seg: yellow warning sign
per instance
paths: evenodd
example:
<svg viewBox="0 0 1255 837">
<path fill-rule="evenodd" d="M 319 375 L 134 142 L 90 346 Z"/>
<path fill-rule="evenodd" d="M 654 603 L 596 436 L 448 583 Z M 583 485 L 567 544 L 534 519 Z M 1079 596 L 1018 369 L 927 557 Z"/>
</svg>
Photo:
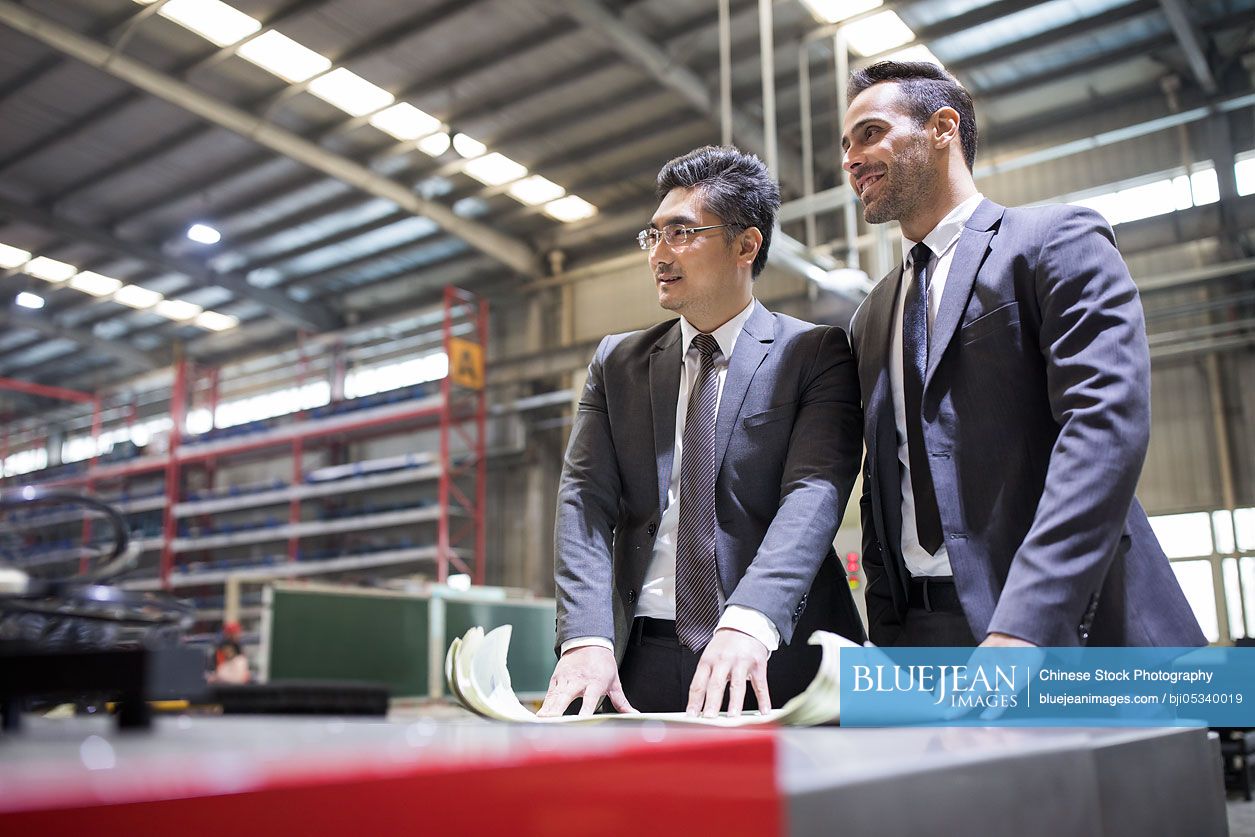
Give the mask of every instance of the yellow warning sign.
<svg viewBox="0 0 1255 837">
<path fill-rule="evenodd" d="M 484 384 L 484 365 L 482 345 L 458 338 L 450 337 L 450 376 L 453 383 L 471 389 L 482 389 Z"/>
</svg>

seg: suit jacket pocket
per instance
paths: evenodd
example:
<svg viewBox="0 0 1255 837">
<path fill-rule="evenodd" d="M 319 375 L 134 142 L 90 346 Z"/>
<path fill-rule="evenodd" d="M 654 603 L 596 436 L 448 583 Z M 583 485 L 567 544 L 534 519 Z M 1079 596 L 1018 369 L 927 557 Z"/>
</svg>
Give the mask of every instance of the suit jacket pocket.
<svg viewBox="0 0 1255 837">
<path fill-rule="evenodd" d="M 1019 323 L 1019 306 L 1017 301 L 1012 300 L 979 317 L 961 328 L 960 337 L 962 344 L 968 344 L 1003 329 Z"/>
<path fill-rule="evenodd" d="M 748 429 L 760 426 L 786 418 L 790 418 L 796 413 L 797 402 L 793 401 L 743 418 L 743 426 Z"/>
</svg>

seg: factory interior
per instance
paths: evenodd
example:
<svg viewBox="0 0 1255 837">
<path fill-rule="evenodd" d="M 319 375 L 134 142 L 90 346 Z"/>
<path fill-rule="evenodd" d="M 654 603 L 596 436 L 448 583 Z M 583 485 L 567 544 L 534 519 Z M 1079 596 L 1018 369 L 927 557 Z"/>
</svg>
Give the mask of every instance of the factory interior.
<svg viewBox="0 0 1255 837">
<path fill-rule="evenodd" d="M 1105 218 L 1140 297 L 1150 358 L 1150 437 L 1135 493 L 1206 640 L 1214 650 L 1255 645 L 1255 0 L 0 0 L 0 831 L 12 834 L 578 833 L 879 834 L 1255 834 L 1255 713 L 1250 729 L 965 727 L 701 729 L 654 721 L 537 727 L 474 717 L 449 646 L 506 653 L 474 632 L 510 625 L 507 689 L 534 711 L 555 669 L 555 550 L 564 459 L 601 338 L 674 320 L 659 304 L 646 243 L 660 167 L 702 145 L 733 145 L 765 162 L 782 195 L 768 257 L 752 296 L 771 311 L 844 330 L 875 285 L 902 272 L 904 235 L 895 223 L 868 223 L 842 166 L 847 76 L 880 60 L 932 62 L 954 76 L 974 100 L 981 142 L 971 174 L 983 196 L 1008 207 L 1073 204 Z M 835 534 L 834 552 L 862 619 L 867 620 L 861 472 Z"/>
</svg>

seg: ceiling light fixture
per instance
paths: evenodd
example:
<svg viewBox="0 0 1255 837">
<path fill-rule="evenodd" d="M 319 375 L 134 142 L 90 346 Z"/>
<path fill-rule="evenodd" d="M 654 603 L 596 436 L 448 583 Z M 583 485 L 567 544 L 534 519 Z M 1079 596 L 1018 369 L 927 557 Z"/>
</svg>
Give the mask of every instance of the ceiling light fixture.
<svg viewBox="0 0 1255 837">
<path fill-rule="evenodd" d="M 892 11 L 885 11 L 878 14 L 853 22 L 844 28 L 850 49 L 857 54 L 864 57 L 879 54 L 907 44 L 914 40 L 914 32 Z"/>
<path fill-rule="evenodd" d="M 313 79 L 309 84 L 309 92 L 354 117 L 360 116 L 380 110 L 393 103 L 394 99 L 392 94 L 352 72 L 341 67 Z"/>
<path fill-rule="evenodd" d="M 221 233 L 216 229 L 205 224 L 197 223 L 189 227 L 186 233 L 187 238 L 195 242 L 208 245 L 217 244 L 221 239 Z"/>
<path fill-rule="evenodd" d="M 539 175 L 532 175 L 513 184 L 507 190 L 512 197 L 530 206 L 534 206 L 555 200 L 565 195 L 565 189 L 559 185 Z"/>
<path fill-rule="evenodd" d="M 400 102 L 373 115 L 370 119 L 370 124 L 401 141 L 417 140 L 441 129 L 441 124 L 439 120 L 406 102 Z"/>
<path fill-rule="evenodd" d="M 155 313 L 168 319 L 179 321 L 185 321 L 190 320 L 202 313 L 203 309 L 201 306 L 181 300 L 174 300 L 166 299 L 157 303 L 154 309 Z"/>
<path fill-rule="evenodd" d="M 240 322 L 237 317 L 213 311 L 205 311 L 195 317 L 194 324 L 202 328 L 217 332 L 228 330 L 237 326 Z"/>
<path fill-rule="evenodd" d="M 464 158 L 474 158 L 483 155 L 487 150 L 486 146 L 482 143 L 463 133 L 459 133 L 453 136 L 452 143 L 454 148 L 457 153 Z"/>
<path fill-rule="evenodd" d="M 417 142 L 417 147 L 426 154 L 433 157 L 438 157 L 442 155 L 450 148 L 451 142 L 448 132 L 439 132 L 426 137 Z"/>
<path fill-rule="evenodd" d="M 202 36 L 221 47 L 229 46 L 260 30 L 262 24 L 250 16 L 219 0 L 169 0 L 158 10 L 158 14 L 169 19 Z"/>
<path fill-rule="evenodd" d="M 18 293 L 16 297 L 16 304 L 22 307 L 35 310 L 43 308 L 45 304 L 44 298 L 33 293 L 23 291 Z"/>
<path fill-rule="evenodd" d="M 116 302 L 137 309 L 145 309 L 153 307 L 164 298 L 162 294 L 136 285 L 125 285 L 114 293 L 112 299 Z"/>
<path fill-rule="evenodd" d="M 278 32 L 272 29 L 241 45 L 236 51 L 237 55 L 291 83 L 301 83 L 320 73 L 327 71 L 332 65 L 331 60 Z"/>
<path fill-rule="evenodd" d="M 124 284 L 119 280 L 90 271 L 85 271 L 77 274 L 70 279 L 69 286 L 77 290 L 99 297 L 111 296 Z"/>
<path fill-rule="evenodd" d="M 4 244 L 0 244 L 0 268 L 10 269 L 19 267 L 31 259 L 31 254 L 27 251 Z"/>
<path fill-rule="evenodd" d="M 499 186 L 520 179 L 528 174 L 526 167 L 497 152 L 494 152 L 471 160 L 464 164 L 463 171 L 471 177 L 488 186 Z"/>
<path fill-rule="evenodd" d="M 883 4 L 883 0 L 801 0 L 802 4 L 807 7 L 819 21 L 830 24 L 836 23 L 875 8 L 879 7 Z"/>
<path fill-rule="evenodd" d="M 542 211 L 559 221 L 572 222 L 585 219 L 597 214 L 597 208 L 590 203 L 575 195 L 570 195 L 545 204 Z"/>
<path fill-rule="evenodd" d="M 79 271 L 72 265 L 45 257 L 41 256 L 32 259 L 26 263 L 23 269 L 28 274 L 49 282 L 58 283 L 65 281 Z"/>
</svg>

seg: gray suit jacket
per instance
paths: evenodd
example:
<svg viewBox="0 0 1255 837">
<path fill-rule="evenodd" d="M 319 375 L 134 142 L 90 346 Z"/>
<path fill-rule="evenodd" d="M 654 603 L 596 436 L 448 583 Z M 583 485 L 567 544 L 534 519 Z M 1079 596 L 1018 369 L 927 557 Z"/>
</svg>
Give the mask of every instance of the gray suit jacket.
<svg viewBox="0 0 1255 837">
<path fill-rule="evenodd" d="M 864 634 L 843 573 L 832 552 L 832 542 L 859 468 L 861 422 L 856 373 L 845 333 L 836 327 L 818 326 L 768 311 L 756 301 L 730 360 L 716 424 L 716 450 L 721 457 L 716 490 L 718 572 L 726 603 L 754 608 L 770 618 L 787 644 L 798 630 L 803 644 L 813 629 L 835 630 L 856 640 Z M 604 338 L 590 366 L 566 456 L 559 488 L 556 535 L 557 644 L 578 636 L 613 637 L 620 660 L 651 555 L 671 476 L 681 357 L 681 331 L 678 319 L 648 329 Z"/>
<path fill-rule="evenodd" d="M 923 401 L 924 431 L 945 540 L 963 610 L 978 641 L 989 632 L 1004 632 L 1043 645 L 1201 645 L 1206 641 L 1134 493 L 1148 444 L 1150 363 L 1139 296 L 1104 218 L 1087 209 L 1060 205 L 1008 209 L 985 199 L 971 217 L 958 242 L 931 337 Z M 856 312 L 851 329 L 865 404 L 864 544 L 870 633 L 877 644 L 891 644 L 907 606 L 907 574 L 901 555 L 901 499 L 897 441 L 888 371 L 891 326 L 902 277 L 900 268 L 880 282 Z"/>
</svg>

